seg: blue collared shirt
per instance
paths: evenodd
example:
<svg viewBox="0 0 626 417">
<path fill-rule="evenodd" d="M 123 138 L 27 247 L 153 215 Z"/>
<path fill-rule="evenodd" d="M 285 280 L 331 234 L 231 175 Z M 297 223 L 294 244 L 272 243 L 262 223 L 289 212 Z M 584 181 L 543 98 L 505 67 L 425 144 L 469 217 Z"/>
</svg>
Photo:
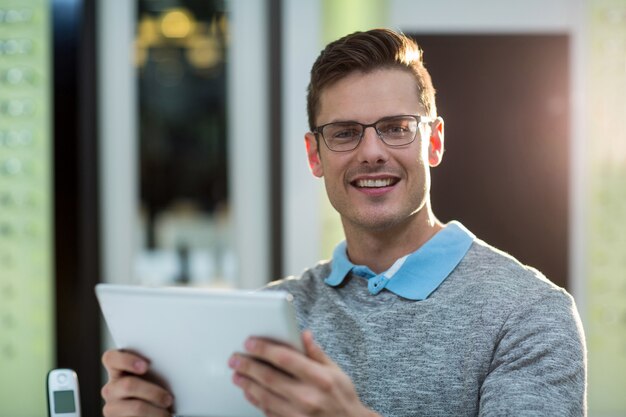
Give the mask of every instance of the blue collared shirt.
<svg viewBox="0 0 626 417">
<path fill-rule="evenodd" d="M 460 223 L 456 221 L 452 221 L 417 250 L 399 259 L 386 271 L 376 274 L 366 266 L 353 264 L 347 257 L 346 244 L 345 240 L 338 244 L 334 251 L 331 266 L 331 273 L 325 281 L 328 285 L 339 286 L 350 272 L 368 280 L 368 289 L 371 294 L 375 295 L 386 289 L 404 298 L 412 300 L 423 300 L 429 297 L 449 275 L 463 258 L 471 246 L 475 236 Z"/>
</svg>

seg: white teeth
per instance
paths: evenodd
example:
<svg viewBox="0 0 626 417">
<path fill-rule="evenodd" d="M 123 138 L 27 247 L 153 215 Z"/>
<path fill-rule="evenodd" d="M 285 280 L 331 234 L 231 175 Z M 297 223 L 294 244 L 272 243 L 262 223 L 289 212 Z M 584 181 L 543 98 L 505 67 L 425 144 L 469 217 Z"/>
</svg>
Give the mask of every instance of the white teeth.
<svg viewBox="0 0 626 417">
<path fill-rule="evenodd" d="M 389 186 L 391 185 L 393 181 L 390 177 L 386 179 L 361 179 L 356 181 L 356 187 L 372 188 L 376 188 Z"/>
</svg>

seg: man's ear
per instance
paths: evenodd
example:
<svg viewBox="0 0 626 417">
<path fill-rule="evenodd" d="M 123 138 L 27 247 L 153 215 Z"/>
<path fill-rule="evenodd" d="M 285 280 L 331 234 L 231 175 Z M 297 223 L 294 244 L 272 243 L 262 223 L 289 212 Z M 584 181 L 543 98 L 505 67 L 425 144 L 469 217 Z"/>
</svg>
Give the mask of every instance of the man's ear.
<svg viewBox="0 0 626 417">
<path fill-rule="evenodd" d="M 323 168 L 321 162 L 318 145 L 320 145 L 313 133 L 309 132 L 305 134 L 305 142 L 308 161 L 310 169 L 313 175 L 317 177 L 323 177 Z"/>
<path fill-rule="evenodd" d="M 441 117 L 437 117 L 437 118 L 431 125 L 431 129 L 429 141 L 428 155 L 429 159 L 429 164 L 431 167 L 435 167 L 439 165 L 443 159 L 444 147 L 444 122 Z"/>
</svg>

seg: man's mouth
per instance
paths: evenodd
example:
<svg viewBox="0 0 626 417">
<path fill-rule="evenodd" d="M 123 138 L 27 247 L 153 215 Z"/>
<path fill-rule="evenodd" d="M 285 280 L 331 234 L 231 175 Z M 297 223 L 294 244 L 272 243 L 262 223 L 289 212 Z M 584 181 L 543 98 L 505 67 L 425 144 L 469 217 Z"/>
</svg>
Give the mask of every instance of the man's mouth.
<svg viewBox="0 0 626 417">
<path fill-rule="evenodd" d="M 397 183 L 400 180 L 396 178 L 381 178 L 377 179 L 358 179 L 352 182 L 353 185 L 359 188 L 381 188 L 391 186 Z"/>
</svg>

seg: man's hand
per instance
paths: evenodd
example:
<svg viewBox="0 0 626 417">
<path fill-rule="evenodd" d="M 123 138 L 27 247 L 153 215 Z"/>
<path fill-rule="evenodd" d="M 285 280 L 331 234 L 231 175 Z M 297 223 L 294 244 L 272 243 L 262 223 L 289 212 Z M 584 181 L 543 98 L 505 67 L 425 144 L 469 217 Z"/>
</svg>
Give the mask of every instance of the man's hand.
<svg viewBox="0 0 626 417">
<path fill-rule="evenodd" d="M 167 410 L 173 404 L 173 396 L 163 388 L 142 378 L 148 372 L 149 364 L 147 360 L 135 354 L 114 350 L 109 350 L 102 356 L 102 361 L 108 373 L 109 382 L 100 390 L 105 403 L 102 414 L 106 417 L 170 417 L 171 413 Z"/>
<path fill-rule="evenodd" d="M 310 330 L 302 333 L 305 354 L 283 345 L 259 338 L 249 338 L 245 344 L 246 354 L 235 353 L 229 360 L 229 365 L 234 371 L 233 382 L 243 390 L 247 399 L 269 417 L 339 416 L 349 417 L 354 416 L 378 416 L 373 411 L 368 409 L 361 403 L 351 380 L 323 351 L 314 341 Z"/>
</svg>

